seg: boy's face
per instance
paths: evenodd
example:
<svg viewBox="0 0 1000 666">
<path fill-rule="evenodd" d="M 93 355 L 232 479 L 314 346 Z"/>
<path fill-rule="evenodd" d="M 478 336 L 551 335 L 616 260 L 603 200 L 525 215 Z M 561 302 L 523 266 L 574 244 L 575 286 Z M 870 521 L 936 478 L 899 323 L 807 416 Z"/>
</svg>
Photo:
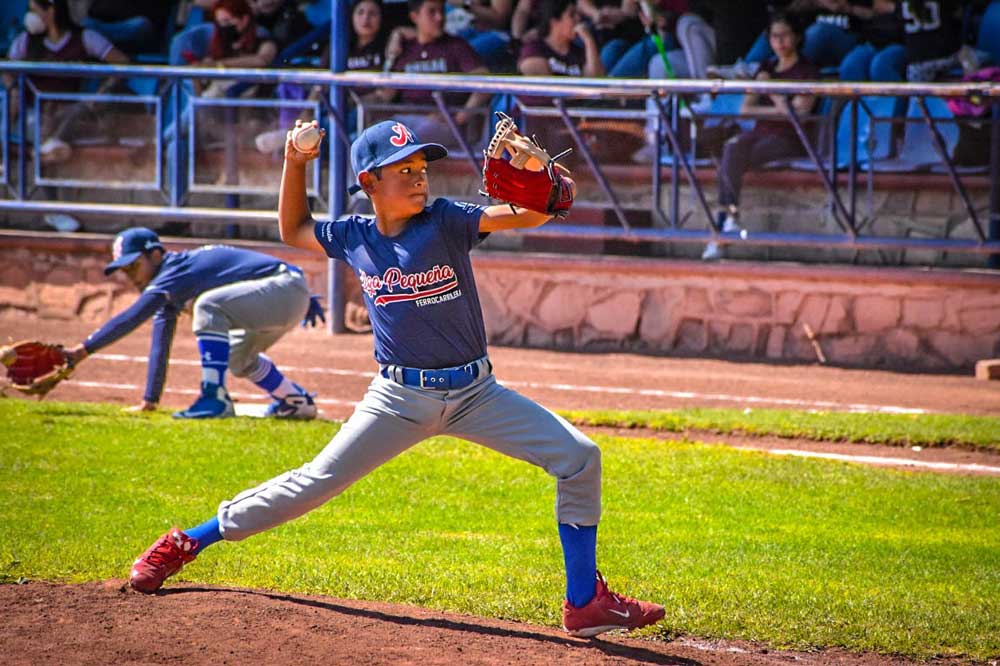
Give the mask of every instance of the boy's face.
<svg viewBox="0 0 1000 666">
<path fill-rule="evenodd" d="M 416 28 L 419 38 L 425 40 L 433 40 L 444 34 L 444 27 L 445 17 L 443 0 L 426 0 L 417 11 L 411 12 L 409 15 Z"/>
<path fill-rule="evenodd" d="M 379 198 L 379 207 L 390 207 L 400 215 L 411 216 L 418 214 L 425 208 L 429 194 L 428 191 L 427 162 L 422 151 L 400 161 L 381 167 L 381 178 L 375 178 L 373 174 L 370 180 L 372 189 L 368 191 L 371 198 Z"/>
<path fill-rule="evenodd" d="M 121 270 L 128 280 L 138 291 L 142 291 L 151 281 L 156 272 L 156 265 L 149 254 L 143 254 L 130 264 L 121 268 Z"/>
</svg>

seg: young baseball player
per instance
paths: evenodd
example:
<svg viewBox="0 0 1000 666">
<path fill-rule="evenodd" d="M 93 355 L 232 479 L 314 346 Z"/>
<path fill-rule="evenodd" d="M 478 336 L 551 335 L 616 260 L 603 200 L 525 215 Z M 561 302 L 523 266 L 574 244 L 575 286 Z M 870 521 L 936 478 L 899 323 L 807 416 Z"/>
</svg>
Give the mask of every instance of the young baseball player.
<svg viewBox="0 0 1000 666">
<path fill-rule="evenodd" d="M 601 512 L 601 454 L 596 445 L 564 419 L 496 382 L 487 352 L 484 324 L 468 252 L 492 231 L 542 225 L 551 216 L 505 205 L 488 207 L 438 198 L 428 205 L 428 163 L 448 154 L 441 144 L 422 144 L 404 124 L 391 120 L 367 128 L 350 147 L 357 188 L 370 197 L 375 217 L 349 216 L 334 221 L 314 223 L 305 196 L 305 166 L 319 151 L 299 152 L 288 139 L 279 200 L 279 222 L 282 239 L 289 245 L 321 252 L 350 264 L 360 280 L 373 327 L 378 373 L 351 417 L 314 460 L 221 503 L 216 516 L 190 530 L 171 529 L 137 559 L 130 573 L 130 585 L 149 594 L 208 546 L 221 540 L 238 541 L 281 524 L 324 504 L 374 469 L 427 438 L 441 434 L 462 438 L 539 466 L 557 479 L 556 513 L 567 573 L 567 595 L 563 607 L 563 627 L 574 636 L 592 636 L 614 629 L 634 629 L 659 621 L 664 615 L 664 607 L 611 593 L 596 568 L 596 534 Z"/>
<path fill-rule="evenodd" d="M 145 394 L 135 411 L 155 411 L 162 393 L 177 316 L 189 301 L 193 301 L 193 328 L 201 357 L 202 377 L 200 397 L 186 410 L 173 414 L 176 418 L 195 419 L 234 416 L 233 404 L 225 387 L 225 372 L 250 379 L 274 398 L 266 414 L 278 418 L 313 419 L 317 412 L 313 396 L 284 376 L 263 352 L 304 318 L 314 326 L 323 313 L 317 299 L 312 298 L 300 268 L 254 251 L 221 245 L 208 245 L 189 251 L 167 252 L 155 232 L 140 226 L 120 232 L 112 244 L 112 261 L 104 268 L 105 276 L 120 270 L 141 294 L 134 304 L 99 328 L 82 343 L 66 352 L 75 364 L 133 331 L 147 319 L 154 319 Z"/>
</svg>

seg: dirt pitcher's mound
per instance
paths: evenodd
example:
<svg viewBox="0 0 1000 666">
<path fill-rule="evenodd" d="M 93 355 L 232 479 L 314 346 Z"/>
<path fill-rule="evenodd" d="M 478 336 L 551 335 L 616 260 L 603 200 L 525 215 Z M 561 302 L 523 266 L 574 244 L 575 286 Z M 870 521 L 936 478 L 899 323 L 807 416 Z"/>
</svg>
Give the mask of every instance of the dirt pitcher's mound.
<svg viewBox="0 0 1000 666">
<path fill-rule="evenodd" d="M 152 597 L 132 592 L 119 580 L 78 585 L 60 585 L 33 582 L 22 585 L 0 585 L 0 660 L 5 664 L 29 665 L 124 664 L 315 664 L 334 665 L 463 664 L 644 664 L 761 666 L 775 664 L 894 665 L 908 664 L 906 660 L 874 655 L 856 655 L 838 651 L 811 653 L 779 652 L 748 644 L 722 644 L 683 639 L 671 642 L 631 639 L 615 634 L 603 640 L 574 639 L 553 628 L 430 611 L 415 607 L 248 590 L 201 587 L 179 583 Z"/>
</svg>

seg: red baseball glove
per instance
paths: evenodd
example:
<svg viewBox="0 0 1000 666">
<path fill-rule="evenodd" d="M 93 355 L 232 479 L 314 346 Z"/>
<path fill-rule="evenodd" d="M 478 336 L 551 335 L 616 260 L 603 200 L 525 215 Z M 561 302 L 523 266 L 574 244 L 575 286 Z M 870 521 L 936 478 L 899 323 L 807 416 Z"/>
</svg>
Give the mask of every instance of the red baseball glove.
<svg viewBox="0 0 1000 666">
<path fill-rule="evenodd" d="M 6 368 L 8 386 L 28 395 L 36 395 L 41 399 L 60 382 L 72 373 L 73 367 L 62 346 L 35 341 L 21 341 L 0 349 L 0 361 Z"/>
<path fill-rule="evenodd" d="M 498 120 L 493 137 L 484 153 L 483 182 L 482 194 L 509 204 L 560 218 L 567 216 L 575 195 L 575 185 L 568 175 L 570 171 L 556 161 L 571 151 L 567 150 L 552 158 L 536 139 L 522 135 L 511 118 L 502 113 L 497 113 Z M 509 159 L 505 159 L 505 152 L 509 153 Z"/>
</svg>

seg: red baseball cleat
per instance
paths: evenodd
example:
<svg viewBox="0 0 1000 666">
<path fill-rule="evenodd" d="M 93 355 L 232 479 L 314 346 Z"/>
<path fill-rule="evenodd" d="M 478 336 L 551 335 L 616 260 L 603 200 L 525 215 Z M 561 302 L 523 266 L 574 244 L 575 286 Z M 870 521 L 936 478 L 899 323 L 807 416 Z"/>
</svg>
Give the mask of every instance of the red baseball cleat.
<svg viewBox="0 0 1000 666">
<path fill-rule="evenodd" d="M 566 600 L 563 604 L 563 627 L 570 635 L 580 637 L 593 637 L 605 632 L 617 629 L 632 630 L 658 622 L 665 616 L 665 610 L 663 606 L 649 602 L 641 601 L 616 594 L 610 591 L 603 576 L 598 571 L 595 596 L 588 604 L 581 608 L 574 607 Z"/>
<path fill-rule="evenodd" d="M 194 560 L 197 556 L 193 553 L 197 548 L 198 544 L 197 540 L 189 537 L 177 527 L 173 527 L 140 556 L 134 563 L 130 573 L 129 583 L 132 588 L 143 593 L 155 593 L 167 578 L 181 570 L 184 565 Z"/>
</svg>

